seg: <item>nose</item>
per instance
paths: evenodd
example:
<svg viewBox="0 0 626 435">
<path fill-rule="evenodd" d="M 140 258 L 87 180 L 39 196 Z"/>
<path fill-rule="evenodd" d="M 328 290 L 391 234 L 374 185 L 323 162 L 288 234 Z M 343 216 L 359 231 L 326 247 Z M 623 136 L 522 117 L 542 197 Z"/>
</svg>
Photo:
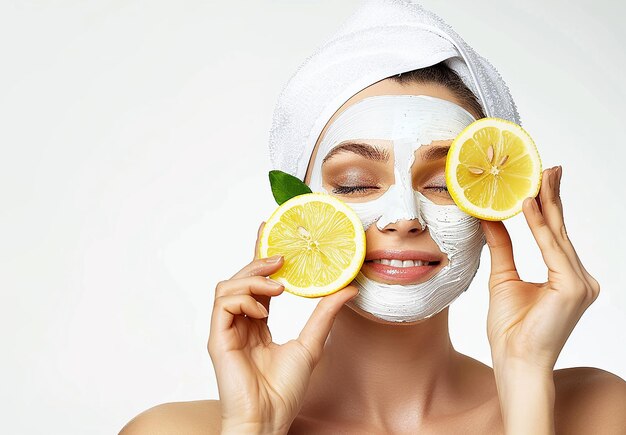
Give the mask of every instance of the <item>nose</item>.
<svg viewBox="0 0 626 435">
<path fill-rule="evenodd" d="M 425 227 L 421 225 L 418 219 L 404 220 L 402 219 L 395 222 L 387 224 L 381 231 L 384 233 L 395 233 L 402 236 L 414 236 L 419 234 L 424 231 Z"/>
</svg>

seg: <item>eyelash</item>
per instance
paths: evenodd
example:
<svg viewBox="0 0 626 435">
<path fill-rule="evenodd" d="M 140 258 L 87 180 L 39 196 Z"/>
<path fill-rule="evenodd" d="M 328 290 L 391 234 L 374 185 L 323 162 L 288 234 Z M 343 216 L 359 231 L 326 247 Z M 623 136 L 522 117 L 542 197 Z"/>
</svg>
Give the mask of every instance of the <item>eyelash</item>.
<svg viewBox="0 0 626 435">
<path fill-rule="evenodd" d="M 426 189 L 430 189 L 439 192 L 448 192 L 448 190 L 447 186 L 427 186 Z"/>
<path fill-rule="evenodd" d="M 378 187 L 372 186 L 337 186 L 333 189 L 333 193 L 338 194 L 351 194 L 365 191 L 371 189 L 378 189 Z"/>
</svg>

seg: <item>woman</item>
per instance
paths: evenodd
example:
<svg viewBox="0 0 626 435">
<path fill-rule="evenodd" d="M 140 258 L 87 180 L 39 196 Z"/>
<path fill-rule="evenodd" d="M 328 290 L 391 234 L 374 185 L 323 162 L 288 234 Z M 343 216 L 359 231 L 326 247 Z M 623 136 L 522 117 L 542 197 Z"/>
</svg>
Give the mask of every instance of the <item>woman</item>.
<svg viewBox="0 0 626 435">
<path fill-rule="evenodd" d="M 443 177 L 446 147 L 460 128 L 478 117 L 497 116 L 520 122 L 506 86 L 490 64 L 475 54 L 443 21 L 416 5 L 399 1 L 373 1 L 361 8 L 333 38 L 304 63 L 284 90 L 276 110 L 270 143 L 273 166 L 303 178 L 315 191 L 327 191 L 353 206 L 366 226 L 367 247 L 366 262 L 355 283 L 321 300 L 297 339 L 278 346 L 272 342 L 267 323 L 270 298 L 283 293 L 283 286 L 265 278 L 282 267 L 283 258 L 255 259 L 228 280 L 217 284 L 208 346 L 218 381 L 221 400 L 166 404 L 150 409 L 130 422 L 121 433 L 471 433 L 623 433 L 626 423 L 626 385 L 619 377 L 597 369 L 577 368 L 554 371 L 554 364 L 566 340 L 583 312 L 598 297 L 599 284 L 584 268 L 566 234 L 559 191 L 561 167 L 545 170 L 539 196 L 525 200 L 523 212 L 549 271 L 547 283 L 535 284 L 520 280 L 514 264 L 510 238 L 502 223 L 462 219 L 445 190 Z M 470 285 L 484 240 L 491 252 L 490 303 L 487 325 L 494 369 L 455 351 L 448 336 L 448 305 Z M 452 209 L 449 219 L 470 222 L 458 231 L 454 252 L 446 248 L 444 231 L 422 209 Z M 392 262 L 400 260 L 422 261 L 427 267 L 417 275 Z M 414 299 L 401 303 L 387 296 L 394 290 L 417 291 Z M 414 119 L 386 118 L 392 112 L 403 116 L 413 107 Z M 391 262 L 386 274 L 371 265 L 382 260 Z M 388 290 L 377 301 L 371 288 Z M 386 207 L 375 208 L 384 196 Z M 435 290 L 422 297 L 429 285 Z"/>
</svg>

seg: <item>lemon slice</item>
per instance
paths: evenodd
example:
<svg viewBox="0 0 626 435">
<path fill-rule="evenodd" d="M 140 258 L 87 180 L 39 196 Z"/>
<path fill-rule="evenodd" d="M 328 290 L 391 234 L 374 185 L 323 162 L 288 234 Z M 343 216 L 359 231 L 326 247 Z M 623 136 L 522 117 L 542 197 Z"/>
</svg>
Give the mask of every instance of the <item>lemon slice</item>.
<svg viewBox="0 0 626 435">
<path fill-rule="evenodd" d="M 494 221 L 507 219 L 519 213 L 522 209 L 523 199 L 537 195 L 541 182 L 541 160 L 534 142 L 527 132 L 515 123 L 499 118 L 481 118 L 468 126 L 453 140 L 446 160 L 446 183 L 453 200 L 464 212 L 481 219 Z"/>
<path fill-rule="evenodd" d="M 259 253 L 261 257 L 284 255 L 284 263 L 282 268 L 270 277 L 284 284 L 286 291 L 305 297 L 319 297 L 338 291 L 350 283 L 358 273 L 363 263 L 365 255 L 365 235 L 361 221 L 354 211 L 342 201 L 328 194 L 322 193 L 309 193 L 293 197 L 279 206 L 267 221 L 262 232 L 259 247 Z"/>
</svg>

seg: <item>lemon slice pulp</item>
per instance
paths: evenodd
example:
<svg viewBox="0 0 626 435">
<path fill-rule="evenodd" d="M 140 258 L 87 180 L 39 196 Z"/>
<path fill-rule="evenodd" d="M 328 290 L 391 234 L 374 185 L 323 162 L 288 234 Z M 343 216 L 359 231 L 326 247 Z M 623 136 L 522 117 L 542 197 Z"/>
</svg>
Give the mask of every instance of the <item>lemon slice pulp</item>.
<svg viewBox="0 0 626 435">
<path fill-rule="evenodd" d="M 523 199 L 537 195 L 541 182 L 541 160 L 534 142 L 527 132 L 515 123 L 499 118 L 481 118 L 464 129 L 452 142 L 446 162 L 446 181 L 450 194 L 457 205 L 468 214 L 486 220 L 503 220 L 518 214 L 522 209 Z"/>
<path fill-rule="evenodd" d="M 259 247 L 259 253 L 261 257 L 284 255 L 284 263 L 281 269 L 270 277 L 285 285 L 285 290 L 304 297 L 319 297 L 338 291 L 350 283 L 358 273 L 363 263 L 365 255 L 365 235 L 361 221 L 350 207 L 338 199 L 328 194 L 320 193 L 309 193 L 294 197 L 280 205 L 267 221 L 262 232 Z"/>
</svg>

